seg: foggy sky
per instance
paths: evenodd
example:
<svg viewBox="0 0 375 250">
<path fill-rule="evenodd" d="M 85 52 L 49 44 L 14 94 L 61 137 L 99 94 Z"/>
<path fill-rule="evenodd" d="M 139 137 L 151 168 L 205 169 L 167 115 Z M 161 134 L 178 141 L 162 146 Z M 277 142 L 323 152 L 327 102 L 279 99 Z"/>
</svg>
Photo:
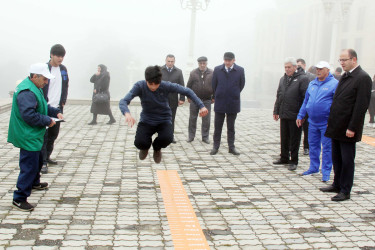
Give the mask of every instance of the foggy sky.
<svg viewBox="0 0 375 250">
<path fill-rule="evenodd" d="M 187 65 L 190 24 L 190 11 L 181 9 L 180 0 L 139 0 L 135 1 L 111 0 L 107 1 L 85 0 L 66 0 L 62 1 L 52 0 L 13 0 L 2 3 L 1 25 L 0 68 L 1 72 L 0 99 L 9 97 L 8 92 L 16 87 L 16 80 L 22 80 L 27 76 L 29 66 L 35 62 L 48 62 L 50 47 L 58 42 L 63 45 L 67 51 L 63 64 L 67 66 L 70 79 L 68 99 L 91 98 L 92 84 L 88 81 L 95 72 L 98 64 L 106 64 L 111 74 L 111 96 L 115 99 L 121 99 L 136 81 L 144 78 L 144 69 L 150 65 L 163 65 L 166 55 L 170 53 L 176 55 L 176 66 L 184 71 Z M 208 57 L 208 66 L 212 68 L 222 63 L 223 53 L 232 50 L 236 56 L 236 63 L 244 67 L 247 79 L 251 76 L 252 56 L 255 49 L 253 45 L 254 19 L 259 11 L 274 7 L 273 0 L 211 0 L 207 11 L 197 11 L 194 59 L 203 55 Z M 189 80 L 185 76 L 185 83 Z"/>
</svg>

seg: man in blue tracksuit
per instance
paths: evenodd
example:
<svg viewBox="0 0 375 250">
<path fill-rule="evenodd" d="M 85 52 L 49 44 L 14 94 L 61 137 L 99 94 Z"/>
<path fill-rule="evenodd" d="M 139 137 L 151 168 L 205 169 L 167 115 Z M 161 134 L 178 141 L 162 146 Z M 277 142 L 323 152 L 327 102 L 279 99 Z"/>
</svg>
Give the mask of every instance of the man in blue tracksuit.
<svg viewBox="0 0 375 250">
<path fill-rule="evenodd" d="M 327 126 L 330 109 L 338 82 L 330 72 L 330 66 L 326 61 L 321 61 L 316 65 L 317 71 L 317 78 L 310 82 L 309 86 L 305 94 L 305 98 L 303 104 L 300 109 L 296 122 L 299 128 L 303 123 L 307 112 L 308 116 L 309 128 L 308 136 L 310 161 L 310 166 L 308 170 L 303 173 L 303 175 L 311 175 L 309 174 L 319 173 L 321 145 L 323 147 L 322 160 L 322 181 L 324 182 L 329 181 L 330 175 L 332 168 L 331 139 L 324 136 Z"/>
</svg>

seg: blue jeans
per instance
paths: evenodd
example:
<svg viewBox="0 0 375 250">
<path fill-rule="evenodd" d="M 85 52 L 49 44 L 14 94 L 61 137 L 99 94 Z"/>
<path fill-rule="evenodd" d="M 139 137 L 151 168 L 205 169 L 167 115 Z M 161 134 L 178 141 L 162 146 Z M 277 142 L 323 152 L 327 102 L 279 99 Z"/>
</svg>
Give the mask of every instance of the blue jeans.
<svg viewBox="0 0 375 250">
<path fill-rule="evenodd" d="M 13 200 L 20 202 L 21 201 L 26 201 L 30 195 L 32 190 L 32 187 L 40 184 L 40 171 L 42 167 L 43 163 L 43 157 L 41 151 L 28 151 L 20 148 L 20 156 L 19 161 L 20 171 L 17 182 L 17 190 L 14 191 Z"/>
<path fill-rule="evenodd" d="M 309 150 L 310 162 L 310 166 L 309 170 L 313 172 L 318 172 L 320 165 L 320 158 L 321 148 L 323 148 L 322 157 L 322 173 L 323 177 L 329 177 L 332 169 L 332 146 L 331 139 L 324 136 L 327 127 L 326 125 L 322 126 L 314 126 L 310 122 L 308 132 Z"/>
</svg>

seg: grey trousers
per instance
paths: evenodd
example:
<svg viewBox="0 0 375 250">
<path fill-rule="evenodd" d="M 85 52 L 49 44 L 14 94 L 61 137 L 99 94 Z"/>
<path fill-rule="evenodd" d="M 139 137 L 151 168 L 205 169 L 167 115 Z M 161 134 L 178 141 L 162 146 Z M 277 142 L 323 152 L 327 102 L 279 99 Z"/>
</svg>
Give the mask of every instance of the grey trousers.
<svg viewBox="0 0 375 250">
<path fill-rule="evenodd" d="M 197 119 L 199 112 L 199 108 L 195 103 L 191 102 L 190 105 L 190 112 L 188 130 L 188 135 L 190 140 L 194 139 L 196 134 L 197 120 Z M 211 100 L 205 100 L 207 101 L 202 101 L 209 112 L 207 116 L 203 117 L 202 118 L 202 124 L 201 128 L 202 140 L 207 140 L 209 139 L 209 135 L 211 116 Z"/>
</svg>

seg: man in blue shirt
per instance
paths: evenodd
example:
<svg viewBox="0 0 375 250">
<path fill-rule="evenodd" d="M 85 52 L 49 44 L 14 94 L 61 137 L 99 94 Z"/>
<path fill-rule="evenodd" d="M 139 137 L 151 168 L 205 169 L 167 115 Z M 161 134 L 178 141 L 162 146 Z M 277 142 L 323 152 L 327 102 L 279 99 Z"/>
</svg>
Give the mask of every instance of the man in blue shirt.
<svg viewBox="0 0 375 250">
<path fill-rule="evenodd" d="M 170 93 L 177 93 L 188 96 L 200 108 L 199 115 L 203 117 L 207 115 L 208 111 L 200 99 L 196 96 L 192 90 L 171 82 L 161 81 L 162 75 L 160 66 L 148 66 L 145 71 L 145 79 L 147 80 L 138 81 L 124 98 L 120 100 L 119 106 L 121 111 L 124 115 L 128 126 L 132 127 L 135 123 L 135 120 L 132 116 L 128 107 L 131 101 L 134 97 L 139 96 L 141 101 L 142 111 L 140 115 L 140 121 L 138 124 L 134 145 L 140 150 L 139 155 L 140 160 L 144 160 L 148 154 L 148 151 L 152 144 L 154 151 L 153 156 L 155 163 L 160 163 L 162 157 L 161 148 L 165 148 L 172 142 L 173 138 L 172 113 L 169 106 L 168 95 Z M 156 132 L 158 135 L 152 143 L 152 137 Z"/>
<path fill-rule="evenodd" d="M 322 181 L 325 182 L 329 181 L 332 168 L 331 139 L 324 136 L 327 126 L 330 109 L 338 82 L 330 72 L 330 66 L 328 62 L 322 61 L 316 65 L 317 71 L 317 78 L 310 82 L 308 89 L 306 90 L 304 102 L 300 109 L 296 122 L 297 126 L 301 127 L 304 121 L 306 114 L 308 114 L 308 123 L 309 121 L 308 135 L 310 162 L 310 168 L 301 175 L 307 175 L 314 174 L 319 172 L 321 147 L 323 147 L 322 160 Z"/>
</svg>

